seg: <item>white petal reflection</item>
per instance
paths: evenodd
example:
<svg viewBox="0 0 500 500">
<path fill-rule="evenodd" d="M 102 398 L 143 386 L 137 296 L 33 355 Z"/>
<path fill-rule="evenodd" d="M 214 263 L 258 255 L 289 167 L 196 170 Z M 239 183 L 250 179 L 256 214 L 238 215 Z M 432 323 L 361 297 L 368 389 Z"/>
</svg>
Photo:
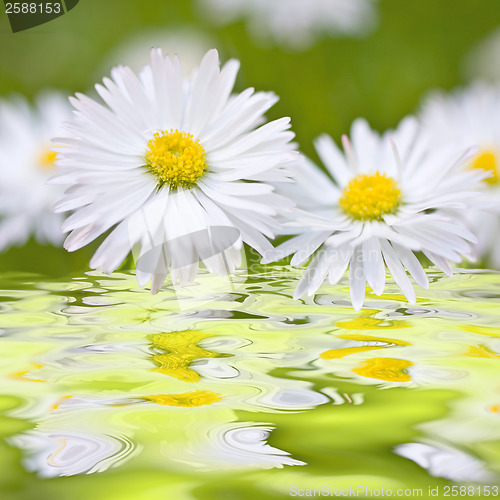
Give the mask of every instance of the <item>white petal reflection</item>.
<svg viewBox="0 0 500 500">
<path fill-rule="evenodd" d="M 272 393 L 268 393 L 259 398 L 258 401 L 266 406 L 282 410 L 298 410 L 314 408 L 316 406 L 328 403 L 331 400 L 322 394 L 308 389 L 304 389 L 302 390 L 282 390 Z"/>
<path fill-rule="evenodd" d="M 208 435 L 208 440 L 200 444 L 192 450 L 196 459 L 178 460 L 182 462 L 187 461 L 204 470 L 250 467 L 257 467 L 266 469 L 275 468 L 281 468 L 285 465 L 306 465 L 306 463 L 292 458 L 289 453 L 266 444 L 273 427 L 240 422 L 220 425 L 211 429 Z"/>
<path fill-rule="evenodd" d="M 440 444 L 408 443 L 396 447 L 395 452 L 399 455 L 413 461 L 426 470 L 434 477 L 439 477 L 459 482 L 492 482 L 496 477 L 489 471 L 485 467 L 482 461 L 463 451 Z"/>
<path fill-rule="evenodd" d="M 50 477 L 69 476 L 102 472 L 111 467 L 115 467 L 127 460 L 135 453 L 139 451 L 136 445 L 124 436 L 112 436 L 100 434 L 92 434 L 76 432 L 43 432 L 35 430 L 9 439 L 10 443 L 25 451 L 27 456 L 23 461 L 23 465 L 28 471 L 37 473 L 40 477 Z"/>
<path fill-rule="evenodd" d="M 194 365 L 196 370 L 203 378 L 210 379 L 227 379 L 234 378 L 238 377 L 240 372 L 234 367 L 227 364 L 221 363 L 219 359 L 209 358 L 211 359 L 204 359 L 196 361 Z"/>
</svg>

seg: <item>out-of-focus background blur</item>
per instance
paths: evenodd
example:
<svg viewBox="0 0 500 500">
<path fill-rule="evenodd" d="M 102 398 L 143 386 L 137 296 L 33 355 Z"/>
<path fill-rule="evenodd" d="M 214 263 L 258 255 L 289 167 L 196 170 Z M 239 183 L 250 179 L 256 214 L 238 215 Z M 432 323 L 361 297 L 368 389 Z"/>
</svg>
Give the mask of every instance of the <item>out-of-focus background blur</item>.
<svg viewBox="0 0 500 500">
<path fill-rule="evenodd" d="M 348 130 L 353 119 L 363 115 L 378 130 L 394 127 L 402 117 L 415 111 L 426 91 L 436 88 L 451 89 L 482 77 L 495 78 L 495 61 L 489 61 L 485 53 L 500 55 L 494 44 L 494 31 L 500 24 L 500 3 L 496 0 L 382 0 L 373 3 L 374 15 L 366 31 L 350 36 L 319 34 L 303 45 L 288 44 L 276 39 L 256 36 L 242 15 L 227 23 L 218 22 L 226 17 L 224 11 L 216 11 L 210 1 L 194 0 L 81 0 L 76 8 L 56 20 L 33 29 L 12 34 L 5 13 L 0 18 L 0 97 L 20 92 L 31 100 L 43 90 L 54 89 L 66 92 L 93 92 L 93 86 L 116 64 L 128 64 L 137 69 L 147 61 L 149 47 L 158 45 L 167 53 L 178 52 L 185 58 L 185 66 L 192 66 L 208 47 L 217 47 L 223 61 L 233 57 L 240 59 L 242 64 L 236 89 L 241 90 L 249 86 L 262 90 L 272 90 L 280 96 L 280 101 L 269 113 L 269 119 L 290 115 L 302 151 L 316 159 L 311 141 L 322 132 L 329 132 L 335 139 Z M 71 255 L 59 248 L 30 241 L 26 246 L 13 248 L 0 255 L 0 270 L 40 271 L 54 276 L 87 269 L 89 258 L 97 243 Z"/>
</svg>

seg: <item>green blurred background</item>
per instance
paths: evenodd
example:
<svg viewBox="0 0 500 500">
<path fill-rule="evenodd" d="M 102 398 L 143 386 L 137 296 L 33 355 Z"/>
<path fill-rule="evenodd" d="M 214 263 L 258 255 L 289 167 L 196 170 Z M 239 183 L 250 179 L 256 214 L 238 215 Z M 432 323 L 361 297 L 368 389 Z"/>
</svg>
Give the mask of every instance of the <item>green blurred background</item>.
<svg viewBox="0 0 500 500">
<path fill-rule="evenodd" d="M 379 130 L 393 127 L 405 115 L 413 112 L 426 91 L 436 87 L 448 89 L 468 82 L 464 72 L 464 59 L 473 47 L 500 24 L 500 0 L 380 0 L 378 25 L 374 32 L 363 38 L 320 38 L 312 48 L 302 52 L 291 52 L 277 46 L 259 47 L 248 34 L 243 20 L 224 26 L 217 26 L 207 21 L 194 0 L 81 0 L 76 8 L 52 22 L 24 32 L 12 34 L 4 10 L 0 18 L 0 95 L 18 92 L 31 98 L 44 88 L 62 89 L 70 93 L 92 91 L 92 85 L 110 70 L 107 62 L 117 47 L 150 30 L 159 36 L 158 44 L 168 53 L 169 47 L 161 44 L 162 35 L 188 27 L 208 37 L 219 50 L 223 60 L 236 56 L 242 63 L 236 90 L 252 86 L 259 90 L 274 90 L 282 99 L 268 114 L 270 119 L 290 115 L 302 151 L 315 158 L 311 140 L 326 131 L 336 138 L 348 131 L 353 118 L 364 116 Z M 62 249 L 47 248 L 31 242 L 26 247 L 11 249 L 0 257 L 0 271 L 11 270 L 37 271 L 62 276 L 69 272 L 86 270 L 89 258 L 98 243 L 68 256 Z"/>
</svg>

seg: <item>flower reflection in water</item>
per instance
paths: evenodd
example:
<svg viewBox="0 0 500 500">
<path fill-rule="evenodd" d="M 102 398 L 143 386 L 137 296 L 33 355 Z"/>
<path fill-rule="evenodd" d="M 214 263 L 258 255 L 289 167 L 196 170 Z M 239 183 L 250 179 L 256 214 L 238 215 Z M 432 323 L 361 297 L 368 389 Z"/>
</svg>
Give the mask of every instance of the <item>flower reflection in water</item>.
<svg viewBox="0 0 500 500">
<path fill-rule="evenodd" d="M 181 290 L 167 287 L 155 296 L 137 287 L 134 275 L 124 273 L 106 277 L 94 273 L 66 282 L 26 283 L 22 291 L 5 282 L 1 346 L 5 362 L 0 372 L 4 394 L 19 397 L 20 404 L 6 413 L 10 418 L 30 422 L 34 429 L 16 432 L 8 438 L 9 443 L 22 451 L 24 468 L 44 477 L 87 474 L 106 471 L 156 470 L 173 475 L 205 470 L 200 482 L 228 470 L 266 473 L 268 468 L 282 468 L 288 482 L 329 474 L 332 481 L 342 475 L 360 472 L 383 481 L 399 480 L 394 474 L 408 459 L 414 462 L 422 484 L 439 477 L 455 481 L 488 481 L 496 477 L 495 444 L 500 438 L 499 417 L 500 387 L 495 376 L 500 362 L 500 331 L 491 296 L 500 296 L 497 274 L 460 273 L 451 281 L 438 273 L 428 272 L 434 283 L 431 291 L 422 291 L 415 307 L 409 308 L 391 282 L 382 297 L 367 297 L 368 308 L 357 314 L 347 303 L 347 281 L 335 287 L 324 286 L 316 297 L 297 303 L 291 296 L 300 272 L 287 268 L 273 268 L 263 276 L 236 276 L 228 289 L 214 276 L 200 275 L 196 283 Z M 262 484 L 274 484 L 274 476 L 262 475 Z"/>
</svg>

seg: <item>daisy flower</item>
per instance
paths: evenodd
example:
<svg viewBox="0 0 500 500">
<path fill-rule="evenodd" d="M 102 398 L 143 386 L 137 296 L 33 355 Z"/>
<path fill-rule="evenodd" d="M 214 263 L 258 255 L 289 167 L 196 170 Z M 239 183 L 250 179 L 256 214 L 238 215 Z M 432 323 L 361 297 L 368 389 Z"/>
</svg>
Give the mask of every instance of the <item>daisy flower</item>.
<svg viewBox="0 0 500 500">
<path fill-rule="evenodd" d="M 423 103 L 420 119 L 430 135 L 438 142 L 455 142 L 459 144 L 476 144 L 479 148 L 478 153 L 466 163 L 465 168 L 487 170 L 490 174 L 485 183 L 483 197 L 483 210 L 470 211 L 467 218 L 470 227 L 478 239 L 478 254 L 493 268 L 500 269 L 500 88 L 478 83 L 468 88 L 457 91 L 449 95 L 442 93 L 431 94 Z"/>
<path fill-rule="evenodd" d="M 105 104 L 101 104 L 82 94 L 70 99 L 76 110 L 76 119 L 66 125 L 72 137 L 54 139 L 64 148 L 59 149 L 61 174 L 53 182 L 71 184 L 65 195 L 56 205 L 56 211 L 75 210 L 63 224 L 63 231 L 70 232 L 63 246 L 70 251 L 78 250 L 112 228 L 112 231 L 93 256 L 90 266 L 111 274 L 133 248 L 136 252 L 137 281 L 141 287 L 151 281 L 151 290 L 155 294 L 162 285 L 170 269 L 173 283 L 184 284 L 194 280 L 200 259 L 210 271 L 225 275 L 240 264 L 242 241 L 262 253 L 273 247 L 265 237 L 272 238 L 280 227 L 275 216 L 292 205 L 291 201 L 275 193 L 270 181 L 285 181 L 287 173 L 281 164 L 295 157 L 288 117 L 262 125 L 263 115 L 278 99 L 273 92 L 256 92 L 250 88 L 237 95 L 231 95 L 239 65 L 236 60 L 230 60 L 221 70 L 217 50 L 210 50 L 190 78 L 184 79 L 178 57 L 164 57 L 160 49 L 152 49 L 150 62 L 138 76 L 128 67 L 118 67 L 95 88 Z"/>
<path fill-rule="evenodd" d="M 299 208 L 296 221 L 291 223 L 290 232 L 296 235 L 265 256 L 265 263 L 293 254 L 291 265 L 298 265 L 313 256 L 294 293 L 294 298 L 313 294 L 328 275 L 330 284 L 336 284 L 349 266 L 349 282 L 352 304 L 357 311 L 363 306 L 366 282 L 378 296 L 382 294 L 385 285 L 386 267 L 410 303 L 415 303 L 416 297 L 406 269 L 421 287 L 428 288 L 428 278 L 414 252 L 422 251 L 428 259 L 447 274 L 453 273 L 449 262 L 459 262 L 462 255 L 469 255 L 475 238 L 460 220 L 457 210 L 464 210 L 470 206 L 469 199 L 477 193 L 469 191 L 486 174 L 478 170 L 459 170 L 456 168 L 474 152 L 469 150 L 458 155 L 454 148 L 445 146 L 433 150 L 429 148 L 428 139 L 420 130 L 415 119 L 407 117 L 395 130 L 380 136 L 362 119 L 355 121 L 351 129 L 352 145 L 346 135 L 342 139 L 345 153 L 341 152 L 331 138 L 325 134 L 318 138 L 315 145 L 318 153 L 328 171 L 328 175 L 320 170 L 304 156 L 295 169 L 296 184 L 279 186 L 281 191 L 296 200 Z"/>
<path fill-rule="evenodd" d="M 334 36 L 364 35 L 373 27 L 375 18 L 374 0 L 251 0 L 201 0 L 203 9 L 210 15 L 219 22 L 227 23 L 239 18 L 247 18 L 250 32 L 261 40 L 271 39 L 278 43 L 293 49 L 305 49 L 312 45 L 318 34 L 326 34 Z"/>
<path fill-rule="evenodd" d="M 49 139 L 60 132 L 60 123 L 70 117 L 71 110 L 67 98 L 57 93 L 48 93 L 40 96 L 33 107 L 21 96 L 0 100 L 0 251 L 8 249 L 12 245 L 23 245 L 32 234 L 39 243 L 59 244 L 63 238 L 61 227 L 63 216 L 53 213 L 52 206 L 60 193 L 56 187 L 46 185 L 46 181 L 54 174 L 56 154 L 51 150 L 53 146 Z"/>
</svg>

